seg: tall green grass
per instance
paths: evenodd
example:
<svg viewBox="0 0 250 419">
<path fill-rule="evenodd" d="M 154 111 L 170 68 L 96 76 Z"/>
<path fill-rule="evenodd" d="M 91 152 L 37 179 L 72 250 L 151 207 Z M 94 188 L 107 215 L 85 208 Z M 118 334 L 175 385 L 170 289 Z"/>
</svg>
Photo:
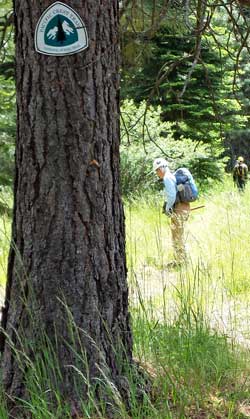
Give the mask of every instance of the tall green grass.
<svg viewBox="0 0 250 419">
<path fill-rule="evenodd" d="M 126 209 L 127 253 L 128 277 L 130 292 L 130 307 L 134 339 L 134 355 L 136 362 L 147 374 L 138 374 L 138 369 L 126 364 L 126 375 L 130 393 L 130 408 L 128 412 L 118 391 L 105 374 L 99 378 L 113 405 L 112 414 L 114 418 L 163 419 L 241 419 L 249 417 L 250 405 L 249 354 L 250 318 L 250 237 L 250 184 L 242 195 L 229 182 L 203 197 L 200 202 L 192 205 L 206 204 L 204 209 L 193 211 L 187 224 L 187 245 L 190 261 L 183 269 L 169 270 L 168 263 L 173 258 L 168 217 L 161 214 L 162 198 L 160 194 L 143 200 L 127 203 Z M 63 379 L 54 348 L 45 336 L 46 343 L 42 344 L 34 358 L 25 357 L 25 349 L 22 357 L 25 361 L 26 382 L 29 396 L 28 401 L 20 401 L 28 417 L 45 419 L 50 418 L 66 419 L 72 417 L 72 408 L 64 399 L 60 391 L 60 383 Z M 83 373 L 87 369 L 84 349 L 75 354 L 77 361 L 72 370 L 79 393 L 80 418 L 106 418 L 110 416 L 103 403 L 96 403 L 95 390 Z M 6 398 L 1 392 L 0 419 L 7 419 Z M 75 328 L 73 319 L 69 317 L 69 325 L 76 335 L 81 332 Z M 87 385 L 87 397 L 82 397 L 81 388 Z M 74 341 L 65 344 L 74 352 Z M 51 403 L 51 394 L 56 403 Z M 6 237 L 10 234 L 6 228 Z"/>
<path fill-rule="evenodd" d="M 0 286 L 4 286 L 6 282 L 7 268 L 7 264 L 8 254 L 10 242 L 10 224 L 11 224 L 9 216 L 6 214 L 2 214 L 0 217 Z"/>
<path fill-rule="evenodd" d="M 156 380 L 160 381 L 159 395 L 165 389 L 165 396 L 171 409 L 171 417 L 178 418 L 201 417 L 243 418 L 247 410 L 249 394 L 249 372 L 250 292 L 250 236 L 250 184 L 243 195 L 235 189 L 229 180 L 223 187 L 201 198 L 206 207 L 201 210 L 193 211 L 187 224 L 187 245 L 189 256 L 189 264 L 179 271 L 168 270 L 168 262 L 173 258 L 170 234 L 169 221 L 161 212 L 161 200 L 158 196 L 137 205 L 128 206 L 126 215 L 127 223 L 127 243 L 130 289 L 130 302 L 133 312 L 133 325 L 136 356 L 157 371 L 161 371 Z M 164 418 L 164 413 L 158 416 Z"/>
<path fill-rule="evenodd" d="M 10 243 L 11 216 L 12 200 L 12 193 L 8 190 L 3 188 L 0 192 L 0 287 L 5 285 L 6 281 L 7 271 L 7 262 Z"/>
</svg>

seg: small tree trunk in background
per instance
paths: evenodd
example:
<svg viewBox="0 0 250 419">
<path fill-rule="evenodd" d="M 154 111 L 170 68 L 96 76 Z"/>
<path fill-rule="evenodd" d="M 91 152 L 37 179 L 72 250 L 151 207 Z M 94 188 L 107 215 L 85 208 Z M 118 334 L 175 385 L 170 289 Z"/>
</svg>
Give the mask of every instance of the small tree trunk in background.
<svg viewBox="0 0 250 419">
<path fill-rule="evenodd" d="M 63 374 L 62 390 L 66 397 L 76 400 L 77 396 L 73 384 L 72 369 L 65 367 L 74 364 L 76 358 L 65 342 L 72 343 L 63 300 L 72 314 L 75 324 L 85 332 L 80 339 L 87 356 L 90 379 L 100 376 L 99 368 L 107 367 L 105 373 L 119 386 L 122 373 L 114 351 L 121 345 L 130 363 L 132 343 L 128 312 L 128 289 L 126 280 L 124 217 L 120 194 L 119 173 L 119 80 L 118 1 L 80 0 L 67 2 L 83 19 L 89 35 L 89 48 L 81 53 L 63 57 L 56 57 L 37 54 L 34 49 L 34 34 L 36 25 L 44 9 L 51 5 L 53 1 L 15 0 L 14 4 L 16 17 L 16 70 L 17 106 L 16 171 L 14 193 L 14 212 L 12 242 L 9 258 L 8 275 L 5 307 L 3 311 L 2 326 L 8 335 L 8 339 L 2 335 L 2 366 L 4 387 L 8 395 L 15 397 L 26 397 L 24 373 L 19 367 L 15 356 L 9 345 L 10 341 L 20 350 L 19 335 L 36 346 L 43 330 L 53 342 L 55 330 L 58 340 L 55 346 Z"/>
</svg>

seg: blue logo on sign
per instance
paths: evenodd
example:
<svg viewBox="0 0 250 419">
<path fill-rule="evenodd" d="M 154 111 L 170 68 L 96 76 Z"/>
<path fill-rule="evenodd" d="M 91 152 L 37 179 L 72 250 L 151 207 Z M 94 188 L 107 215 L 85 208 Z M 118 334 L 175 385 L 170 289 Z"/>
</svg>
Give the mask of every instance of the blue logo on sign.
<svg viewBox="0 0 250 419">
<path fill-rule="evenodd" d="M 78 34 L 76 28 L 72 26 L 72 22 L 66 17 L 62 15 L 58 14 L 50 21 L 46 28 L 44 35 L 44 43 L 50 46 L 59 47 L 68 46 L 78 41 Z"/>
</svg>

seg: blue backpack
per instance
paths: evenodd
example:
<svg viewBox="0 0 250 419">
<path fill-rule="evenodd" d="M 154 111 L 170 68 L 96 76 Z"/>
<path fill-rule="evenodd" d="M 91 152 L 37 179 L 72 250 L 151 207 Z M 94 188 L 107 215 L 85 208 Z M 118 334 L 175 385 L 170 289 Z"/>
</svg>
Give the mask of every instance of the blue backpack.
<svg viewBox="0 0 250 419">
<path fill-rule="evenodd" d="M 193 178 L 193 177 L 190 172 L 187 168 L 180 168 L 175 171 L 174 175 L 176 179 L 177 188 L 176 203 L 181 202 L 193 202 L 197 199 L 198 195 L 198 190 Z"/>
</svg>

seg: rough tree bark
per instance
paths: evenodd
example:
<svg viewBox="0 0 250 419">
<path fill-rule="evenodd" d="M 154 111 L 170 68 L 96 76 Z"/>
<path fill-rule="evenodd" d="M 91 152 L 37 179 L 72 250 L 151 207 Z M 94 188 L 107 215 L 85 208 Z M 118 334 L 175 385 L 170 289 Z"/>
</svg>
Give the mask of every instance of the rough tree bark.
<svg viewBox="0 0 250 419">
<path fill-rule="evenodd" d="M 89 35 L 89 48 L 81 53 L 63 57 L 56 57 L 37 54 L 34 49 L 34 33 L 37 22 L 43 11 L 52 4 L 54 0 L 14 0 L 16 23 L 16 67 L 17 113 L 16 165 L 12 243 L 9 259 L 6 298 L 2 318 L 2 326 L 8 336 L 1 335 L 3 381 L 6 392 L 13 397 L 26 397 L 24 375 L 8 342 L 20 349 L 19 336 L 35 343 L 40 339 L 41 329 L 53 340 L 55 329 L 58 339 L 56 347 L 64 378 L 62 392 L 71 400 L 77 399 L 72 381 L 72 370 L 64 366 L 74 364 L 74 355 L 64 343 L 70 339 L 64 305 L 59 300 L 65 301 L 74 318 L 75 323 L 87 333 L 81 337 L 89 365 L 89 374 L 92 379 L 100 375 L 99 368 L 108 368 L 107 373 L 117 386 L 122 380 L 122 372 L 114 352 L 121 343 L 128 360 L 132 359 L 132 343 L 128 311 L 128 290 L 126 278 L 124 215 L 120 196 L 119 175 L 119 76 L 118 1 L 102 0 L 71 0 L 67 2 L 83 19 Z"/>
</svg>

